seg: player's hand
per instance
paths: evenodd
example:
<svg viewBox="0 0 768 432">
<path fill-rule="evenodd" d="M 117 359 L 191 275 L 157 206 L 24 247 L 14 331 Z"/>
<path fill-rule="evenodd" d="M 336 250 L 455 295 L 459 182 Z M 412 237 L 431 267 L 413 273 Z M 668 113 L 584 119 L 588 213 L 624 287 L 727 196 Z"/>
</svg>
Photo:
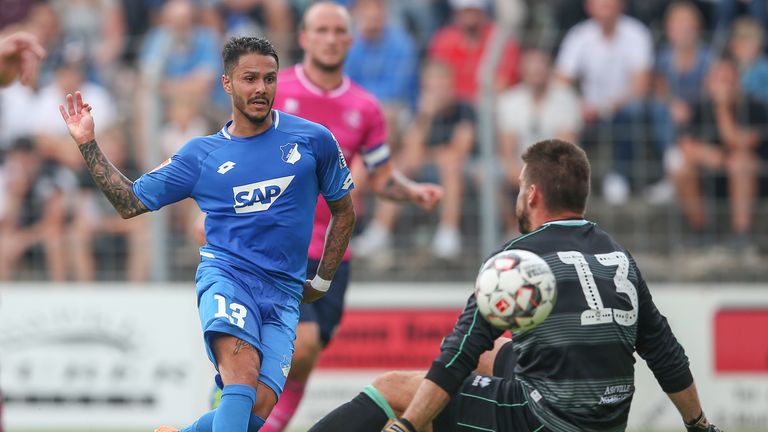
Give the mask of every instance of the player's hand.
<svg viewBox="0 0 768 432">
<path fill-rule="evenodd" d="M 716 426 L 708 422 L 706 417 L 703 412 L 698 416 L 698 417 L 690 422 L 685 422 L 686 430 L 689 432 L 721 432 L 721 430 Z"/>
<path fill-rule="evenodd" d="M 305 304 L 312 303 L 318 300 L 325 295 L 328 291 L 323 291 L 317 290 L 313 288 L 310 280 L 306 280 L 304 284 L 303 293 L 303 297 L 301 303 Z"/>
<path fill-rule="evenodd" d="M 382 430 L 382 432 L 417 432 L 416 428 L 407 420 L 403 418 L 400 418 L 395 420 L 389 420 L 388 422 Z"/>
<path fill-rule="evenodd" d="M 67 108 L 63 105 L 59 105 L 60 112 L 75 143 L 79 145 L 83 144 L 95 139 L 95 127 L 93 118 L 91 114 L 91 106 L 83 102 L 81 93 L 77 91 L 74 96 L 70 93 L 66 97 Z"/>
<path fill-rule="evenodd" d="M 34 81 L 41 61 L 46 55 L 44 48 L 40 45 L 36 37 L 29 33 L 23 32 L 15 32 L 0 40 L 0 86 L 6 86 L 18 78 L 21 80 L 22 84 L 29 85 Z"/>
<path fill-rule="evenodd" d="M 721 431 L 718 427 L 713 424 L 709 424 L 706 426 L 692 426 L 686 425 L 686 428 L 688 432 L 721 432 Z"/>
<path fill-rule="evenodd" d="M 438 185 L 430 183 L 415 183 L 411 188 L 411 201 L 417 205 L 427 210 L 431 210 L 435 207 L 442 197 L 444 192 L 442 187 Z"/>
</svg>

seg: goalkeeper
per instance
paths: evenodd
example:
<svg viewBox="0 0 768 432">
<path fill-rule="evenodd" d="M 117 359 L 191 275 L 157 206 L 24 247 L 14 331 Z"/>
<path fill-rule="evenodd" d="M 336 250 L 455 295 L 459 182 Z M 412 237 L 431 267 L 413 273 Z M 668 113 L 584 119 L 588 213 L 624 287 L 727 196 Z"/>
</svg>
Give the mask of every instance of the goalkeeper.
<svg viewBox="0 0 768 432">
<path fill-rule="evenodd" d="M 584 151 L 572 143 L 550 139 L 529 147 L 524 154 L 516 211 L 522 236 L 508 243 L 504 249 L 524 249 L 545 258 L 557 279 L 558 300 L 550 316 L 535 328 L 513 334 L 514 342 L 500 337 L 504 333 L 479 316 L 474 296 L 469 299 L 451 334 L 444 338 L 440 352 L 428 372 L 390 372 L 378 378 L 372 386 L 319 421 L 309 432 L 353 431 L 358 432 L 413 432 L 417 431 L 456 432 L 498 431 L 503 432 L 609 432 L 625 430 L 634 390 L 634 351 L 648 363 L 661 387 L 676 406 L 689 432 L 719 432 L 703 413 L 686 354 L 674 336 L 666 319 L 658 310 L 632 256 L 597 225 L 583 218 L 590 187 L 590 166 Z"/>
</svg>

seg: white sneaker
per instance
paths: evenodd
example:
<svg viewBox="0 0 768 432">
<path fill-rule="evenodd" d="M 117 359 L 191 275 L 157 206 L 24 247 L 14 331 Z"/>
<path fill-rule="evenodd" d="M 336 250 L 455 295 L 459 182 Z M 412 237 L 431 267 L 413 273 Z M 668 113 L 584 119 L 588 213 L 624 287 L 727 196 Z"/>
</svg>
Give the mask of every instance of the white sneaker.
<svg viewBox="0 0 768 432">
<path fill-rule="evenodd" d="M 671 203 L 675 200 L 676 191 L 674 186 L 671 181 L 667 179 L 664 179 L 646 188 L 644 192 L 645 197 L 649 204 L 656 205 L 662 205 Z"/>
<path fill-rule="evenodd" d="M 461 237 L 459 232 L 456 228 L 440 225 L 437 230 L 433 239 L 432 246 L 432 252 L 435 257 L 448 260 L 457 258 L 461 252 Z"/>
<path fill-rule="evenodd" d="M 625 176 L 612 172 L 605 175 L 603 179 L 602 188 L 603 197 L 608 204 L 615 205 L 620 205 L 624 204 L 628 201 L 630 193 L 630 189 L 628 181 Z"/>
<path fill-rule="evenodd" d="M 355 256 L 362 258 L 366 258 L 381 252 L 388 251 L 391 247 L 392 241 L 390 232 L 387 228 L 372 221 L 368 226 L 360 235 L 353 239 L 352 244 L 352 250 Z"/>
<path fill-rule="evenodd" d="M 663 165 L 666 173 L 674 173 L 679 171 L 682 167 L 684 163 L 684 157 L 681 150 L 677 146 L 673 146 L 668 148 L 664 151 L 663 158 Z"/>
</svg>

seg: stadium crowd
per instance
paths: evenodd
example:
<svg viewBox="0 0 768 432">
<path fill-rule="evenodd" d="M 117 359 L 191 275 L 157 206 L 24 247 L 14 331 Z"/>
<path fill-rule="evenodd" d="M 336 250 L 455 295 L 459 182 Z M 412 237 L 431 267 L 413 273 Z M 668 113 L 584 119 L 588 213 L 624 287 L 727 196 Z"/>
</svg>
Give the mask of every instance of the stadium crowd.
<svg viewBox="0 0 768 432">
<path fill-rule="evenodd" d="M 765 1 L 565 0 L 339 0 L 352 11 L 355 39 L 346 63 L 346 74 L 377 97 L 383 107 L 396 163 L 410 177 L 440 181 L 446 193 L 436 219 L 420 211 L 363 198 L 364 184 L 357 180 L 361 231 L 353 241 L 355 256 L 381 266 L 390 251 L 422 245 L 428 251 L 426 260 L 406 259 L 434 270 L 436 262 L 467 262 L 470 277 L 477 264 L 477 191 L 484 175 L 496 179 L 505 239 L 517 233 L 513 205 L 523 149 L 547 136 L 571 140 L 584 146 L 593 161 L 597 209 L 665 207 L 676 221 L 662 221 L 680 235 L 663 239 L 662 250 L 682 245 L 697 252 L 717 249 L 744 262 L 759 263 L 759 245 L 767 236 L 756 215 L 764 211 L 766 140 L 768 89 L 768 60 L 764 43 L 768 12 Z M 57 105 L 77 88 L 93 106 L 99 142 L 111 161 L 134 178 L 165 160 L 191 137 L 217 131 L 229 116 L 229 100 L 218 81 L 222 71 L 219 50 L 225 40 L 232 35 L 263 35 L 272 40 L 280 53 L 282 68 L 301 60 L 297 40 L 300 17 L 312 0 L 4 0 L 0 13 L 0 34 L 23 29 L 37 36 L 49 53 L 38 79 L 31 88 L 17 84 L 0 91 L 0 279 L 44 278 L 56 281 L 110 279 L 147 280 L 151 265 L 148 219 L 121 220 L 95 188 L 58 115 Z M 518 15 L 520 26 L 505 40 L 490 89 L 496 97 L 496 167 L 479 163 L 477 108 L 481 65 L 500 30 L 497 18 L 503 12 Z M 191 203 L 165 212 L 174 267 L 192 269 L 197 251 L 189 234 L 197 210 Z M 619 223 L 630 236 L 643 232 Z M 649 220 L 643 226 L 652 231 L 656 223 Z M 350 111 L 348 123 L 360 122 Z"/>
</svg>

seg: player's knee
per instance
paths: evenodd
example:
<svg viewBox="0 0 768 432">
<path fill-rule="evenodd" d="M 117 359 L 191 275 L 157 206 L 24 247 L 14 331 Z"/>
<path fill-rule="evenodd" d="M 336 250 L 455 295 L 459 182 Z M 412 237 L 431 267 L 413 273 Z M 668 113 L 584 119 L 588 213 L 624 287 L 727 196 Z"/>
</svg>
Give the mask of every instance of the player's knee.
<svg viewBox="0 0 768 432">
<path fill-rule="evenodd" d="M 396 371 L 389 371 L 377 376 L 372 383 L 372 385 L 387 401 L 391 405 L 394 399 L 397 386 L 397 382 L 401 381 L 402 377 L 401 376 L 402 372 Z"/>
<path fill-rule="evenodd" d="M 214 343 L 216 360 L 217 360 L 219 372 L 225 385 L 234 384 L 242 384 L 249 385 L 256 388 L 259 382 L 260 357 L 255 347 L 239 339 L 232 337 L 221 337 Z"/>
<path fill-rule="evenodd" d="M 320 353 L 321 349 L 320 345 L 308 341 L 307 345 L 297 343 L 295 352 L 292 360 L 291 369 L 288 377 L 295 382 L 306 383 L 313 370 Z"/>
<path fill-rule="evenodd" d="M 320 330 L 316 323 L 300 323 L 297 329 L 297 335 L 295 343 L 295 350 L 293 356 L 293 368 L 301 368 L 312 367 L 322 349 L 322 344 L 320 338 Z"/>
<path fill-rule="evenodd" d="M 378 376 L 372 384 L 396 412 L 400 413 L 406 408 L 413 396 L 424 375 L 423 372 L 390 371 Z"/>
<path fill-rule="evenodd" d="M 265 419 L 268 417 L 276 404 L 278 399 L 274 391 L 263 383 L 259 383 L 257 390 L 257 398 L 253 409 L 253 413 L 258 416 Z"/>
<path fill-rule="evenodd" d="M 402 372 L 396 371 L 389 371 L 380 375 L 375 378 L 372 384 L 379 392 L 388 392 L 399 379 Z"/>
<path fill-rule="evenodd" d="M 219 362 L 219 371 L 225 385 L 234 384 L 243 384 L 251 386 L 255 388 L 258 383 L 259 377 L 260 376 L 258 359 L 255 361 L 229 362 L 223 364 Z"/>
</svg>

